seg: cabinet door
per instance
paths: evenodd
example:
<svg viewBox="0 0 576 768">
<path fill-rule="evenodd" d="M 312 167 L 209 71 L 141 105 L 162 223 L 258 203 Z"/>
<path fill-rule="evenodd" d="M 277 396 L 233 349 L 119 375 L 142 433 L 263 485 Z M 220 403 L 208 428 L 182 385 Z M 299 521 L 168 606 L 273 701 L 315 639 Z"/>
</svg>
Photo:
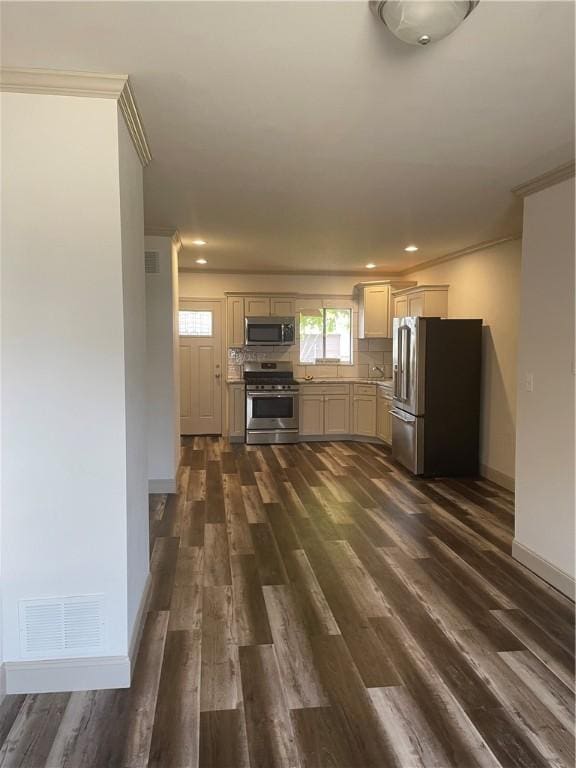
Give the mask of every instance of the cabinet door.
<svg viewBox="0 0 576 768">
<path fill-rule="evenodd" d="M 350 402 L 349 396 L 345 395 L 325 395 L 324 402 L 324 432 L 326 435 L 333 434 L 349 434 L 349 424 Z"/>
<path fill-rule="evenodd" d="M 245 316 L 270 316 L 270 298 L 266 297 L 247 297 L 244 298 L 244 308 Z"/>
<path fill-rule="evenodd" d="M 229 347 L 243 347 L 245 342 L 244 317 L 244 297 L 228 297 L 227 304 L 227 341 Z"/>
<path fill-rule="evenodd" d="M 424 316 L 425 312 L 425 297 L 424 293 L 416 293 L 408 297 L 408 316 L 412 317 L 417 316 Z"/>
<path fill-rule="evenodd" d="M 245 428 L 245 390 L 244 385 L 230 385 L 229 390 L 229 437 L 240 437 L 244 436 Z"/>
<path fill-rule="evenodd" d="M 294 317 L 295 313 L 295 303 L 294 299 L 286 298 L 271 298 L 271 306 L 270 313 L 272 316 L 287 317 Z"/>
<path fill-rule="evenodd" d="M 358 435 L 371 436 L 376 436 L 376 397 L 362 396 L 354 396 L 354 403 L 353 415 L 354 425 L 354 433 Z"/>
<path fill-rule="evenodd" d="M 379 397 L 377 405 L 377 436 L 386 443 L 391 444 L 391 416 L 389 412 L 392 406 L 392 400 L 384 397 Z"/>
<path fill-rule="evenodd" d="M 406 296 L 402 296 L 394 298 L 394 304 L 393 317 L 401 317 L 408 316 L 408 302 Z"/>
<path fill-rule="evenodd" d="M 324 397 L 321 393 L 317 395 L 304 395 L 300 397 L 300 422 L 299 431 L 301 435 L 320 435 L 324 434 Z"/>
<path fill-rule="evenodd" d="M 366 286 L 364 289 L 364 338 L 369 338 L 373 337 L 382 338 L 386 338 L 391 337 L 390 324 L 390 290 L 389 286 Z"/>
</svg>

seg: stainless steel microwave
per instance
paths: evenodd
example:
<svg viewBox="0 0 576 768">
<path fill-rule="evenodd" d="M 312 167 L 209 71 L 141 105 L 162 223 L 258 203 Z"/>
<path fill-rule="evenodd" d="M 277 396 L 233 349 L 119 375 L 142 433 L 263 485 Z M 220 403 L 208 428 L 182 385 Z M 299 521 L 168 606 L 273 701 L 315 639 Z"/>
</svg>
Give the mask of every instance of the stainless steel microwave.
<svg viewBox="0 0 576 768">
<path fill-rule="evenodd" d="M 295 321 L 294 317 L 267 317 L 245 317 L 245 345 L 250 346 L 287 346 L 295 344 Z"/>
</svg>

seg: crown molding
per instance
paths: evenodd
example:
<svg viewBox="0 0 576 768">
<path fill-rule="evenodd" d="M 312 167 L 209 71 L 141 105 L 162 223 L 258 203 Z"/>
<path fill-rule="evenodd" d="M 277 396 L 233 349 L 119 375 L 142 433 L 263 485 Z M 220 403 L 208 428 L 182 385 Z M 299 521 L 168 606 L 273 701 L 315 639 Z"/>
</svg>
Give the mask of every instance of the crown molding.
<svg viewBox="0 0 576 768">
<path fill-rule="evenodd" d="M 119 105 L 125 120 L 126 125 L 130 134 L 135 148 L 143 167 L 146 167 L 150 162 L 152 158 L 142 122 L 134 97 L 128 76 L 125 83 L 118 100 Z"/>
<path fill-rule="evenodd" d="M 182 242 L 179 231 L 172 227 L 145 227 L 145 236 L 156 237 L 169 237 L 179 253 L 182 247 Z"/>
<path fill-rule="evenodd" d="M 144 167 L 148 165 L 151 159 L 151 155 L 141 119 L 127 74 L 110 74 L 44 69 L 14 68 L 1 67 L 0 72 L 0 91 L 24 93 L 113 99 L 117 101 L 139 158 Z"/>
<path fill-rule="evenodd" d="M 179 236 L 178 230 L 174 227 L 149 226 L 145 226 L 145 235 L 148 236 L 169 237 L 171 238 Z"/>
<path fill-rule="evenodd" d="M 306 277 L 307 276 L 346 276 L 360 278 L 367 278 L 367 272 L 347 270 L 266 270 L 261 268 L 255 269 L 225 269 L 207 268 L 182 265 L 179 268 L 179 272 L 183 273 L 206 274 L 246 275 L 287 276 L 293 275 Z M 382 280 L 395 277 L 402 273 L 386 271 L 378 272 L 371 270 L 370 276 L 377 276 Z"/>
<path fill-rule="evenodd" d="M 403 270 L 397 274 L 402 276 L 411 274 L 418 271 L 470 254 L 520 239 L 522 237 L 521 232 L 510 236 L 480 242 L 427 261 L 421 262 Z"/>
<path fill-rule="evenodd" d="M 541 190 L 557 184 L 574 176 L 576 168 L 576 162 L 573 160 L 549 171 L 512 188 L 512 193 L 522 198 Z"/>
</svg>

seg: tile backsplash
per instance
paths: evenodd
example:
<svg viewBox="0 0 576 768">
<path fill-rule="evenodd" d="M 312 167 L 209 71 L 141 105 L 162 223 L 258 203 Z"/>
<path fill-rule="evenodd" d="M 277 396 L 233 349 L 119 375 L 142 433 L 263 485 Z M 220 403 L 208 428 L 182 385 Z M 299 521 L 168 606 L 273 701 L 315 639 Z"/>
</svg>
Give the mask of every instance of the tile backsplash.
<svg viewBox="0 0 576 768">
<path fill-rule="evenodd" d="M 245 361 L 270 361 L 279 360 L 292 362 L 296 378 L 302 378 L 308 374 L 316 378 L 392 378 L 392 339 L 354 339 L 353 358 L 353 365 L 324 364 L 314 365 L 300 365 L 299 360 L 299 348 L 297 344 L 289 348 L 284 347 L 250 348 L 228 348 L 228 358 L 227 375 L 228 379 L 241 379 Z M 384 376 L 378 371 L 372 370 L 375 365 L 383 368 L 385 372 Z"/>
</svg>

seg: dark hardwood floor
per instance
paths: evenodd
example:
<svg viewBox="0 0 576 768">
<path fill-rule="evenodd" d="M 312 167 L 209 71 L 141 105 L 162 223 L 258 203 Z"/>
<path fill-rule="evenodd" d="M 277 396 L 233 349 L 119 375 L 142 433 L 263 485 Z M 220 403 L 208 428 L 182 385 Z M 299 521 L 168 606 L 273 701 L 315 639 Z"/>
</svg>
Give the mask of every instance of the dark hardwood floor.
<svg viewBox="0 0 576 768">
<path fill-rule="evenodd" d="M 513 495 L 484 481 L 414 481 L 394 464 L 383 447 L 356 443 L 317 443 L 275 447 L 234 446 L 216 438 L 185 439 L 179 495 L 151 497 L 152 589 L 132 689 L 5 697 L 0 707 L 0 766 L 121 768 L 150 765 L 159 768 L 225 767 L 377 768 L 570 767 L 574 764 L 574 605 L 514 561 L 510 555 L 513 526 Z"/>
</svg>

